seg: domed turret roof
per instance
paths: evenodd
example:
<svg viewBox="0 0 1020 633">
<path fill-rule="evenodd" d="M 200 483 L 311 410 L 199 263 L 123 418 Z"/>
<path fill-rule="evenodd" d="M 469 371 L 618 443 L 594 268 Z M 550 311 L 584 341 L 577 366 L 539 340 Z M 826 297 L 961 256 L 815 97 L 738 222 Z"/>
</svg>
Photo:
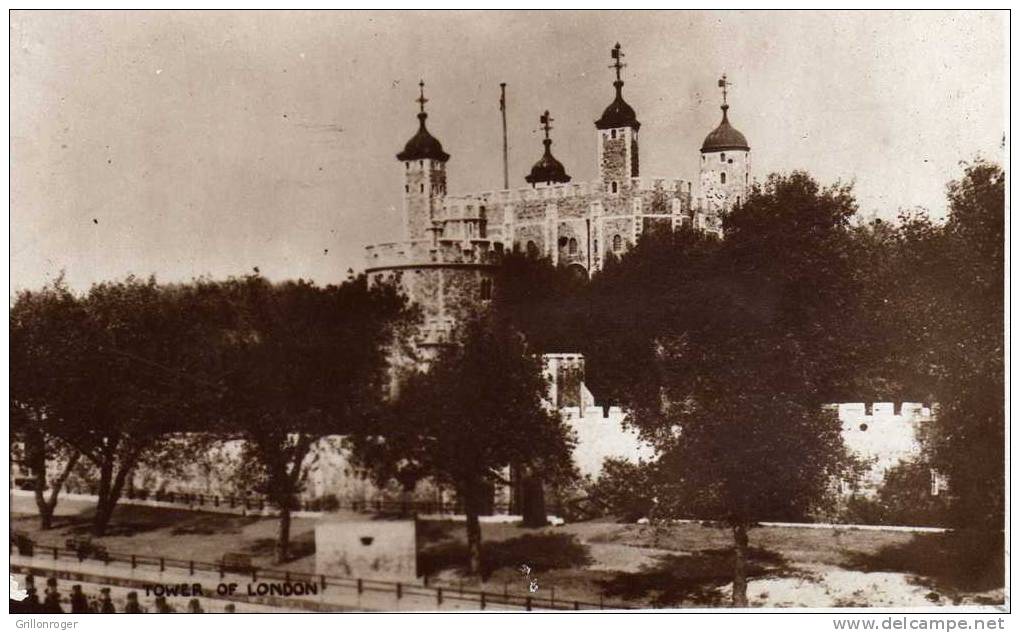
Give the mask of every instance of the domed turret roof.
<svg viewBox="0 0 1020 633">
<path fill-rule="evenodd" d="M 534 184 L 555 182 L 558 183 L 565 183 L 570 181 L 571 177 L 566 173 L 565 168 L 557 159 L 552 156 L 550 148 L 552 141 L 548 139 L 544 140 L 545 148 L 545 152 L 541 159 L 533 165 L 529 174 L 525 179 L 528 183 Z"/>
<path fill-rule="evenodd" d="M 622 98 L 622 81 L 617 81 L 613 83 L 616 88 L 616 96 L 614 100 L 604 111 L 601 117 L 595 123 L 597 129 L 607 129 L 625 127 L 640 128 L 640 124 L 637 120 L 635 110 Z"/>
<path fill-rule="evenodd" d="M 624 84 L 621 78 L 621 69 L 626 66 L 622 61 L 624 56 L 620 44 L 616 43 L 611 52 L 611 56 L 615 63 L 610 67 L 615 69 L 616 79 L 613 84 L 616 91 L 615 99 L 604 111 L 601 117 L 595 123 L 597 129 L 607 129 L 623 127 L 631 127 L 636 130 L 640 128 L 640 123 L 637 121 L 635 111 L 622 97 L 622 88 Z"/>
<path fill-rule="evenodd" d="M 750 148 L 744 135 L 733 127 L 729 122 L 727 113 L 729 106 L 724 104 L 721 107 L 723 114 L 722 122 L 711 132 L 706 137 L 701 148 L 701 152 L 709 152 L 731 150 L 740 150 L 749 151 Z"/>
<path fill-rule="evenodd" d="M 552 139 L 548 138 L 552 120 L 548 110 L 540 118 L 546 137 L 543 141 L 545 149 L 542 158 L 534 164 L 529 174 L 525 179 L 529 184 L 548 183 L 567 183 L 572 179 L 566 172 L 563 164 L 553 157 L 551 150 Z"/>
<path fill-rule="evenodd" d="M 417 116 L 419 120 L 419 128 L 415 135 L 406 143 L 403 151 L 397 154 L 398 160 L 403 161 L 430 159 L 445 162 L 451 157 L 443 149 L 441 143 L 427 131 L 425 122 L 427 118 L 427 114 L 424 109 L 424 104 L 428 101 L 424 96 L 424 81 L 419 81 L 420 95 L 417 101 L 420 105 L 420 111 Z"/>
<path fill-rule="evenodd" d="M 403 151 L 397 154 L 398 160 L 403 161 L 430 159 L 446 162 L 451 157 L 443 149 L 441 143 L 429 133 L 425 125 L 426 113 L 422 112 L 418 116 L 420 123 L 418 131 L 405 145 Z"/>
</svg>

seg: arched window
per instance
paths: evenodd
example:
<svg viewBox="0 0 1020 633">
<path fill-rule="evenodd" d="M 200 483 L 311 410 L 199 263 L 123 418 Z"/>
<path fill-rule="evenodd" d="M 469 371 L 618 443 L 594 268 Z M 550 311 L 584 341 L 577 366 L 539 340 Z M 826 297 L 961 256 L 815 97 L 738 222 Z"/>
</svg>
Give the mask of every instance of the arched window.
<svg viewBox="0 0 1020 633">
<path fill-rule="evenodd" d="M 488 279 L 483 279 L 480 284 L 480 300 L 490 300 L 492 293 L 492 281 Z"/>
<path fill-rule="evenodd" d="M 618 192 L 618 185 L 616 181 L 612 181 L 611 184 L 611 193 L 615 193 L 614 194 Z"/>
<path fill-rule="evenodd" d="M 570 238 L 568 245 L 568 253 L 571 255 L 576 255 L 578 250 L 578 241 L 574 238 Z"/>
<path fill-rule="evenodd" d="M 621 252 L 623 245 L 623 240 L 621 234 L 615 234 L 612 239 L 612 248 L 614 252 Z"/>
<path fill-rule="evenodd" d="M 420 192 L 423 193 L 424 193 L 425 189 L 425 185 L 424 184 L 420 184 Z"/>
<path fill-rule="evenodd" d="M 724 172 L 720 174 L 721 184 L 725 184 L 726 182 L 726 173 Z"/>
<path fill-rule="evenodd" d="M 528 255 L 532 256 L 536 256 L 540 253 L 536 243 L 530 239 L 526 245 L 526 251 Z"/>
<path fill-rule="evenodd" d="M 724 152 L 720 154 L 720 162 L 725 162 L 726 158 L 726 156 Z"/>
</svg>

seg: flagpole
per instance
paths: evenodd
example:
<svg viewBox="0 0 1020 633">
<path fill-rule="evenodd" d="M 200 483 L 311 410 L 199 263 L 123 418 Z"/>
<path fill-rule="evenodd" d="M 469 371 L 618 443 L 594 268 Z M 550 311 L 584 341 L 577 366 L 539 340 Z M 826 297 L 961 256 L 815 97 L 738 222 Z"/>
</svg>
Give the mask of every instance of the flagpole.
<svg viewBox="0 0 1020 633">
<path fill-rule="evenodd" d="M 506 83 L 500 83 L 501 90 L 500 105 L 502 120 L 503 159 L 504 190 L 509 190 L 508 167 L 508 154 L 507 131 L 506 108 Z"/>
</svg>

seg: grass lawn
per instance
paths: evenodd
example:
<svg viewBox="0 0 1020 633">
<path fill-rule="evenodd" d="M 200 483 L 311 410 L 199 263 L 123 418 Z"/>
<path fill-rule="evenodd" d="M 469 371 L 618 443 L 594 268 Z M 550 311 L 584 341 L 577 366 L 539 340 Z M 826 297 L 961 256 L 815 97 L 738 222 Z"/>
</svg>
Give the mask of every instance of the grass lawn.
<svg viewBox="0 0 1020 633">
<path fill-rule="evenodd" d="M 589 522 L 533 530 L 505 524 L 482 524 L 484 581 L 466 575 L 465 525 L 451 522 L 420 522 L 419 527 L 419 570 L 433 581 L 495 592 L 527 593 L 529 581 L 520 566 L 527 565 L 538 584 L 535 600 L 547 598 L 657 606 L 694 606 L 724 604 L 728 601 L 732 567 L 731 536 L 727 530 L 693 524 L 658 526 Z M 1004 570 L 1001 543 L 948 535 L 782 527 L 753 529 L 750 533 L 751 557 L 750 570 L 752 603 L 797 606 L 870 606 L 969 603 L 1001 603 Z M 108 536 L 96 539 L 111 551 L 215 562 L 226 552 L 248 552 L 257 566 L 314 572 L 314 519 L 294 518 L 292 528 L 294 559 L 284 565 L 273 565 L 277 519 L 124 505 L 115 511 Z M 11 529 L 29 533 L 41 545 L 63 545 L 68 537 L 88 534 L 93 509 L 90 503 L 63 499 L 52 530 L 39 531 L 32 499 L 12 497 Z"/>
</svg>

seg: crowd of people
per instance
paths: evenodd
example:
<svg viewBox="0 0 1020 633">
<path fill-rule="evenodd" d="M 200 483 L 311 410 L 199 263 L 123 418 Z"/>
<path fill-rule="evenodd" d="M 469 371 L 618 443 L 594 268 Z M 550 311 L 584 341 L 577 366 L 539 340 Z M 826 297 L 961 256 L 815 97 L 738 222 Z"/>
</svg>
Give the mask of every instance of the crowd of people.
<svg viewBox="0 0 1020 633">
<path fill-rule="evenodd" d="M 128 592 L 123 608 L 119 612 L 111 598 L 111 591 L 109 587 L 101 587 L 99 595 L 84 593 L 80 584 L 73 585 L 67 600 L 62 599 L 56 576 L 46 579 L 45 591 L 41 601 L 35 583 L 35 576 L 27 574 L 23 588 L 28 595 L 22 600 L 10 599 L 10 614 L 56 614 L 69 613 L 73 614 L 94 613 L 175 613 L 179 610 L 162 596 L 155 597 L 151 607 L 147 608 L 139 602 L 137 591 Z M 206 613 L 198 598 L 191 598 L 182 612 L 191 613 Z M 231 613 L 235 612 L 235 604 L 229 603 L 225 605 L 224 612 Z"/>
</svg>

